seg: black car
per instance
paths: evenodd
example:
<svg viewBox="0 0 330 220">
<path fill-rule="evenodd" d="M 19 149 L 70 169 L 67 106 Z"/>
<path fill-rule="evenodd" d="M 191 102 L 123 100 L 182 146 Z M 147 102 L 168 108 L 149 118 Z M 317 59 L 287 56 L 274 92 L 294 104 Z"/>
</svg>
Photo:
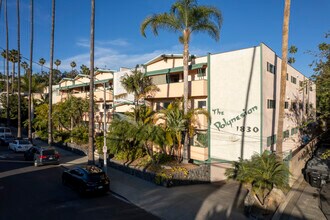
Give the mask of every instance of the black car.
<svg viewBox="0 0 330 220">
<path fill-rule="evenodd" d="M 81 194 L 96 192 L 107 193 L 109 190 L 110 181 L 106 174 L 99 167 L 91 165 L 86 165 L 88 166 L 83 166 L 77 167 L 70 169 L 64 171 L 62 175 L 62 184 L 70 186 L 75 189 Z"/>
<path fill-rule="evenodd" d="M 25 160 L 32 161 L 34 161 L 34 166 L 45 165 L 49 164 L 53 164 L 58 165 L 60 162 L 60 156 L 56 149 L 52 147 L 45 147 L 33 146 L 28 150 L 24 152 L 24 156 Z"/>
<path fill-rule="evenodd" d="M 0 146 L 8 146 L 10 142 L 14 141 L 14 140 L 17 138 L 12 135 L 7 135 L 5 136 L 0 136 Z"/>
</svg>

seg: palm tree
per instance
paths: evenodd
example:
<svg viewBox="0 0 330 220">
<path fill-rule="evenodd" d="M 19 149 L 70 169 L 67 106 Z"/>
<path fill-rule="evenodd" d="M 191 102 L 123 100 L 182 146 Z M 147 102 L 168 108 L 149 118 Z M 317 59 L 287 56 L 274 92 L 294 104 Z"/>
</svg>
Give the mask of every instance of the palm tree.
<svg viewBox="0 0 330 220">
<path fill-rule="evenodd" d="M 41 58 L 39 59 L 39 63 L 41 66 L 41 74 L 43 71 L 43 67 L 46 62 L 47 61 L 43 58 Z"/>
<path fill-rule="evenodd" d="M 8 19 L 8 15 L 7 0 L 5 2 L 5 14 L 6 32 L 6 107 L 7 105 L 6 112 L 6 116 L 7 126 L 11 125 L 10 124 L 9 111 L 9 75 L 9 42 Z"/>
<path fill-rule="evenodd" d="M 11 89 L 13 95 L 14 92 L 14 87 L 15 71 L 15 63 L 17 63 L 20 58 L 20 56 L 17 50 L 13 49 L 11 51 L 10 49 L 9 60 L 11 63 L 12 61 L 12 76 Z"/>
<path fill-rule="evenodd" d="M 279 109 L 279 115 L 277 133 L 276 152 L 279 158 L 279 159 L 283 159 L 283 151 L 282 147 L 283 137 L 283 124 L 285 115 L 284 112 L 284 108 L 286 93 L 286 83 L 287 65 L 288 43 L 289 22 L 290 12 L 290 0 L 285 0 L 284 17 L 283 21 L 282 46 L 282 53 L 281 74 L 280 94 Z"/>
<path fill-rule="evenodd" d="M 72 72 L 73 70 L 76 66 L 76 64 L 73 60 L 70 64 L 71 68 L 72 66 Z"/>
<path fill-rule="evenodd" d="M 161 28 L 175 32 L 181 32 L 182 34 L 179 38 L 180 43 L 182 43 L 184 48 L 183 51 L 183 62 L 184 84 L 184 112 L 187 113 L 189 108 L 188 99 L 188 70 L 189 48 L 189 44 L 192 32 L 206 32 L 210 36 L 216 40 L 219 40 L 220 36 L 220 31 L 222 20 L 222 14 L 218 9 L 208 6 L 198 6 L 196 0 L 177 0 L 172 6 L 169 13 L 158 14 L 147 17 L 142 23 L 140 28 L 142 36 L 146 36 L 145 30 L 149 25 L 155 35 L 158 35 L 158 29 Z M 185 135 L 184 150 L 184 157 L 185 161 L 189 161 L 188 148 L 188 134 Z"/>
<path fill-rule="evenodd" d="M 124 88 L 127 92 L 128 93 L 133 93 L 134 97 L 134 103 L 135 107 L 137 107 L 139 100 L 145 98 L 148 94 L 153 93 L 159 91 L 159 89 L 152 81 L 151 77 L 146 76 L 146 74 L 141 72 L 141 71 L 136 70 L 131 74 L 129 75 L 127 74 L 122 78 L 121 83 Z M 124 95 L 119 95 L 121 96 L 125 96 L 128 94 L 122 94 Z"/>
<path fill-rule="evenodd" d="M 48 119 L 48 144 L 51 145 L 53 140 L 53 136 L 52 113 L 52 86 L 53 68 L 53 64 L 54 46 L 54 38 L 55 20 L 55 0 L 52 0 L 52 17 L 51 34 L 51 38 L 50 57 L 50 64 L 49 83 L 49 100 Z"/>
<path fill-rule="evenodd" d="M 257 154 L 253 155 L 250 160 L 245 160 L 241 159 L 237 162 L 233 162 L 232 168 L 228 168 L 225 173 L 228 179 L 233 179 L 238 181 L 243 184 L 247 187 L 249 191 L 249 195 L 253 197 L 260 205 L 264 207 L 266 206 L 265 201 L 274 187 L 281 189 L 286 189 L 289 187 L 287 181 L 290 174 L 288 167 L 281 161 L 279 161 L 275 154 L 271 154 L 265 151 L 261 155 Z"/>
<path fill-rule="evenodd" d="M 21 63 L 20 58 L 20 5 L 19 7 L 20 0 L 17 0 L 17 31 L 18 55 L 18 74 L 17 72 L 18 80 L 17 84 L 18 88 L 18 123 L 17 138 L 20 139 L 22 135 L 21 132 L 21 88 L 20 79 L 21 81 L 20 72 Z"/>
<path fill-rule="evenodd" d="M 61 61 L 58 59 L 56 59 L 54 63 L 57 67 L 57 71 L 58 70 L 58 66 L 61 65 Z"/>
<path fill-rule="evenodd" d="M 89 97 L 90 101 L 89 110 L 89 121 L 88 150 L 88 164 L 94 164 L 94 125 L 94 74 L 94 50 L 95 30 L 95 0 L 91 0 L 91 13 L 90 40 L 90 86 Z"/>
<path fill-rule="evenodd" d="M 289 57 L 288 59 L 288 63 L 291 64 L 295 63 L 295 57 L 294 59 L 293 55 L 297 53 L 298 49 L 296 46 L 292 45 L 291 47 L 290 45 L 289 52 L 292 56 L 293 57 Z"/>
<path fill-rule="evenodd" d="M 28 71 L 29 84 L 28 97 L 28 138 L 31 142 L 32 140 L 32 94 L 31 92 L 32 88 L 32 83 L 33 63 L 33 50 L 34 30 L 34 0 L 30 0 L 30 27 L 31 25 L 30 34 L 30 67 Z"/>
<path fill-rule="evenodd" d="M 209 120 L 209 115 L 207 111 L 201 108 L 193 109 L 188 110 L 187 114 L 185 114 L 181 104 L 183 103 L 178 100 L 173 101 L 166 109 L 161 110 L 158 119 L 163 121 L 161 124 L 164 128 L 167 134 L 168 142 L 170 143 L 170 147 L 169 152 L 172 154 L 173 147 L 177 148 L 177 152 L 178 160 L 182 162 L 182 153 L 181 155 L 182 147 L 182 134 L 187 133 L 190 138 L 194 136 L 196 132 L 196 128 L 197 128 L 199 124 L 198 117 L 200 115 L 205 115 Z"/>
</svg>

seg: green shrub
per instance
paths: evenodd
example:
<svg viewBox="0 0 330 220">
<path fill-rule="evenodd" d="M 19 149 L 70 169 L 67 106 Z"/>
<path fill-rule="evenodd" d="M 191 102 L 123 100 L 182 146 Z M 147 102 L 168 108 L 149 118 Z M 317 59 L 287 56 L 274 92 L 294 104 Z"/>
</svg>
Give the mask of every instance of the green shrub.
<svg viewBox="0 0 330 220">
<path fill-rule="evenodd" d="M 73 142 L 77 143 L 78 144 L 87 144 L 88 142 L 88 128 L 84 126 L 78 126 L 73 129 L 71 133 L 71 137 L 73 138 Z"/>
</svg>

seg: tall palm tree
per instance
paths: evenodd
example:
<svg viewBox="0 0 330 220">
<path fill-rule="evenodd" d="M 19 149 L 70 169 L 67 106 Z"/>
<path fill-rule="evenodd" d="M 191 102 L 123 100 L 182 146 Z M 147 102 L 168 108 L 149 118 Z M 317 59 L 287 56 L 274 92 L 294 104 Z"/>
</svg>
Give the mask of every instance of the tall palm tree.
<svg viewBox="0 0 330 220">
<path fill-rule="evenodd" d="M 180 43 L 182 43 L 184 48 L 183 51 L 183 62 L 184 84 L 184 112 L 187 113 L 189 108 L 188 99 L 188 70 L 189 46 L 192 32 L 206 32 L 208 35 L 218 41 L 220 37 L 220 30 L 222 22 L 222 14 L 217 8 L 208 6 L 198 6 L 196 0 L 177 0 L 172 6 L 169 13 L 158 14 L 147 17 L 142 23 L 140 28 L 142 36 L 146 36 L 145 31 L 149 25 L 155 35 L 158 35 L 158 29 L 161 28 L 174 32 L 178 32 L 182 33 L 179 38 Z M 184 150 L 184 157 L 185 161 L 189 161 L 188 146 L 188 134 L 185 135 Z"/>
<path fill-rule="evenodd" d="M 56 59 L 54 63 L 57 67 L 57 71 L 58 70 L 58 66 L 61 65 L 61 61 L 58 59 Z"/>
<path fill-rule="evenodd" d="M 41 74 L 43 71 L 43 67 L 46 62 L 47 61 L 43 58 L 41 58 L 39 59 L 39 63 L 41 66 Z"/>
<path fill-rule="evenodd" d="M 25 75 L 29 66 L 27 62 L 23 61 L 21 64 L 21 67 L 24 69 L 25 73 Z"/>
<path fill-rule="evenodd" d="M 18 47 L 17 45 L 18 51 L 18 74 L 17 72 L 18 80 L 17 84 L 18 88 L 18 122 L 17 133 L 17 137 L 19 140 L 22 136 L 21 125 L 21 88 L 20 79 L 21 81 L 20 70 L 21 65 L 20 56 L 20 0 L 17 0 L 17 39 Z"/>
<path fill-rule="evenodd" d="M 90 35 L 90 84 L 89 97 L 90 101 L 89 110 L 89 133 L 88 138 L 89 136 L 88 147 L 88 164 L 94 164 L 94 125 L 94 74 L 94 50 L 95 30 L 95 0 L 91 0 L 91 15 L 90 20 L 91 18 Z"/>
<path fill-rule="evenodd" d="M 55 0 L 52 0 L 52 18 L 51 33 L 51 37 L 50 56 L 50 64 L 49 83 L 49 100 L 48 119 L 48 144 L 51 145 L 53 140 L 53 134 L 52 115 L 52 87 L 53 69 L 53 64 L 54 46 L 54 39 L 55 21 Z"/>
<path fill-rule="evenodd" d="M 31 93 L 32 87 L 32 83 L 33 63 L 33 51 L 34 31 L 34 0 L 30 0 L 30 27 L 31 25 L 30 34 L 30 67 L 28 71 L 29 84 L 28 97 L 28 138 L 31 142 L 32 140 L 32 91 Z"/>
<path fill-rule="evenodd" d="M 5 14 L 6 32 L 6 107 L 7 105 L 6 112 L 6 118 L 7 126 L 11 125 L 10 124 L 9 111 L 9 75 L 9 42 L 8 19 L 8 15 L 7 0 L 5 0 Z"/>
<path fill-rule="evenodd" d="M 289 28 L 290 6 L 290 0 L 285 0 L 284 17 L 283 21 L 282 38 L 282 53 L 281 74 L 280 94 L 279 109 L 279 115 L 277 133 L 276 152 L 279 158 L 279 159 L 283 159 L 283 124 L 285 115 L 284 112 L 285 96 L 286 98 L 285 92 L 286 94 L 286 83 L 287 65 L 288 43 Z"/>
<path fill-rule="evenodd" d="M 20 57 L 20 56 L 17 50 L 13 49 L 11 51 L 10 49 L 9 57 L 9 61 L 12 62 L 12 74 L 11 91 L 13 95 L 14 92 L 14 88 L 15 72 L 15 65 L 18 61 Z"/>
<path fill-rule="evenodd" d="M 70 64 L 71 68 L 72 66 L 72 72 L 73 70 L 76 66 L 76 64 L 73 60 Z"/>
</svg>

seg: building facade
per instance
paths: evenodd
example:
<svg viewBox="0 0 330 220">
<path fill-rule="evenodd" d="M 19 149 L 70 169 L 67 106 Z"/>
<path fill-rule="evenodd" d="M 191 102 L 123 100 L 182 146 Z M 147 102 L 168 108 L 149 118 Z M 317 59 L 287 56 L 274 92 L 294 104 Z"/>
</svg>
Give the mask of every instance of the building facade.
<svg viewBox="0 0 330 220">
<path fill-rule="evenodd" d="M 191 108 L 206 108 L 212 117 L 210 124 L 202 116 L 198 127 L 199 131 L 191 141 L 191 158 L 198 162 L 207 162 L 213 165 L 214 170 L 217 170 L 217 165 L 242 158 L 246 159 L 251 157 L 254 153 L 261 153 L 266 150 L 271 151 L 276 151 L 276 136 L 277 128 L 280 85 L 281 59 L 274 51 L 262 42 L 259 46 L 216 54 L 211 54 L 201 57 L 191 57 L 189 69 L 189 96 Z M 283 129 L 284 140 L 283 145 L 284 157 L 302 145 L 302 133 L 301 125 L 306 121 L 315 119 L 316 96 L 315 87 L 304 75 L 288 64 L 287 74 L 285 104 L 285 117 Z M 182 55 L 161 55 L 145 63 L 147 75 L 153 78 L 154 83 L 161 89 L 155 96 L 147 97 L 154 109 L 165 108 L 172 101 L 183 96 L 183 64 Z M 220 178 L 218 174 L 213 178 Z"/>
</svg>

